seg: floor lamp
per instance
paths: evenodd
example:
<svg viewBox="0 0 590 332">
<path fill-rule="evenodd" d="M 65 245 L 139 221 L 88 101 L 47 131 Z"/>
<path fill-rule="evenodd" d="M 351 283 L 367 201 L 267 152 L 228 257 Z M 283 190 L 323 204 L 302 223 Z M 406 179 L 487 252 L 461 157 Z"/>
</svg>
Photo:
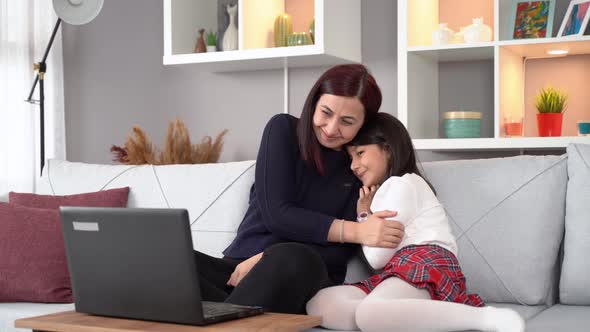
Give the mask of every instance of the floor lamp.
<svg viewBox="0 0 590 332">
<path fill-rule="evenodd" d="M 45 161 L 45 143 L 44 102 L 45 98 L 44 91 L 44 77 L 47 69 L 46 60 L 51 47 L 62 20 L 68 24 L 77 25 L 85 24 L 93 20 L 98 14 L 102 8 L 104 0 L 53 0 L 53 7 L 58 17 L 48 44 L 45 50 L 44 55 L 41 61 L 34 64 L 34 69 L 37 74 L 26 101 L 30 103 L 40 105 L 40 111 L 39 115 L 40 119 L 40 169 L 42 174 Z M 39 85 L 39 100 L 33 99 L 33 94 L 38 83 Z"/>
</svg>

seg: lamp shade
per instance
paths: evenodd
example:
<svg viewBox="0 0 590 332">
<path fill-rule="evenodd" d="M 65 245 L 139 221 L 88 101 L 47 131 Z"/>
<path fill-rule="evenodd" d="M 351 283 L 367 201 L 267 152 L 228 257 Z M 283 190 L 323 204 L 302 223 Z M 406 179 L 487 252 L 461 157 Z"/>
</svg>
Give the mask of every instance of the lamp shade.
<svg viewBox="0 0 590 332">
<path fill-rule="evenodd" d="M 53 6 L 56 13 L 62 20 L 71 25 L 83 25 L 93 20 L 98 15 L 102 8 L 104 0 L 53 0 Z"/>
</svg>

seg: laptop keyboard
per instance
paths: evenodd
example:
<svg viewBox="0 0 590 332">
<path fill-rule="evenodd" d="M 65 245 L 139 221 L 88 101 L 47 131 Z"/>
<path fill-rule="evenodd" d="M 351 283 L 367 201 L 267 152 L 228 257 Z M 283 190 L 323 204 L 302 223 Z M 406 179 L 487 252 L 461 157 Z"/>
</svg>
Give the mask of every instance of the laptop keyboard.
<svg viewBox="0 0 590 332">
<path fill-rule="evenodd" d="M 225 315 L 247 311 L 252 308 L 247 306 L 242 306 L 228 303 L 218 302 L 212 302 L 202 301 L 203 310 L 203 314 L 204 318 L 220 316 Z"/>
</svg>

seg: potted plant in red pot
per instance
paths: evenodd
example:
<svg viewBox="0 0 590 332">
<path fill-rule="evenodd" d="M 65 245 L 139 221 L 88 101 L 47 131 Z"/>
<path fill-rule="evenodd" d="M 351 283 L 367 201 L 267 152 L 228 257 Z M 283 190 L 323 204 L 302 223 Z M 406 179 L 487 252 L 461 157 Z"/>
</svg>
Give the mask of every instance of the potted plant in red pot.
<svg viewBox="0 0 590 332">
<path fill-rule="evenodd" d="M 535 106 L 538 112 L 537 117 L 538 132 L 540 137 L 557 136 L 561 136 L 563 116 L 567 106 L 567 95 L 563 92 L 550 87 L 548 87 L 541 90 L 538 94 L 535 101 Z"/>
</svg>

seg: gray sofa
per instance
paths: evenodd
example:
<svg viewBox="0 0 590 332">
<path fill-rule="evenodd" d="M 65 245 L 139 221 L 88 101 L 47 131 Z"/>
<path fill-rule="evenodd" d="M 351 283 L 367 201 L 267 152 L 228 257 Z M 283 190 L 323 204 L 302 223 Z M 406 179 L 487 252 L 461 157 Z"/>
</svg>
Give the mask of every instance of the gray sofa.
<svg viewBox="0 0 590 332">
<path fill-rule="evenodd" d="M 590 251 L 590 145 L 569 145 L 566 154 L 559 156 L 523 156 L 504 158 L 423 163 L 425 175 L 435 187 L 438 197 L 444 205 L 459 246 L 459 258 L 466 277 L 469 290 L 480 294 L 489 305 L 513 308 L 527 320 L 527 332 L 575 332 L 590 331 L 590 260 L 586 256 Z M 347 281 L 356 281 L 366 277 L 368 272 L 360 259 L 356 258 L 349 267 Z"/>
<path fill-rule="evenodd" d="M 435 187 L 439 198 L 445 207 L 459 246 L 459 258 L 466 276 L 469 290 L 480 294 L 488 304 L 515 309 L 527 320 L 527 332 L 580 332 L 590 330 L 590 261 L 584 255 L 590 252 L 590 145 L 570 145 L 563 156 L 523 156 L 504 158 L 424 163 L 425 174 Z M 40 189 L 41 193 L 65 194 L 98 190 L 129 185 L 131 189 L 129 207 L 186 207 L 194 220 L 193 235 L 196 249 L 217 256 L 233 237 L 246 207 L 249 189 L 254 177 L 253 161 L 203 166 L 125 166 L 93 165 L 53 161 L 48 164 Z M 18 318 L 72 309 L 72 305 L 17 303 L 0 303 L 0 332 L 16 331 L 12 322 Z M 349 265 L 346 281 L 357 281 L 368 276 L 369 271 L 360 258 L 356 256 Z M 187 188 L 197 188 L 201 185 L 210 189 L 212 183 L 221 184 L 214 190 L 189 192 Z"/>
</svg>

